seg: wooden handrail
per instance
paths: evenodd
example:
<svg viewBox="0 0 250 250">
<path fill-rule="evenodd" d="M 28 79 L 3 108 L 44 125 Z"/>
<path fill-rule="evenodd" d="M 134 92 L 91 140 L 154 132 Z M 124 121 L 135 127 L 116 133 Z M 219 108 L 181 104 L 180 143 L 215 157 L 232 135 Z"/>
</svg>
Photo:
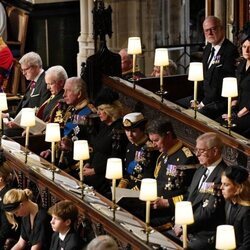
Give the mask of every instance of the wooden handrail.
<svg viewBox="0 0 250 250">
<path fill-rule="evenodd" d="M 63 200 L 67 199 L 73 201 L 78 208 L 80 215 L 88 219 L 95 224 L 101 224 L 106 232 L 115 238 L 119 241 L 128 245 L 132 246 L 132 249 L 152 249 L 152 247 L 142 240 L 126 229 L 118 222 L 114 221 L 100 212 L 92 206 L 86 201 L 82 200 L 81 196 L 67 190 L 56 183 L 51 179 L 44 176 L 39 170 L 38 166 L 36 171 L 36 169 L 32 168 L 33 161 L 29 163 L 29 157 L 27 163 L 25 163 L 13 153 L 9 150 L 4 147 L 4 152 L 8 165 L 15 171 L 17 176 L 27 179 L 35 184 L 41 192 L 42 188 L 47 193 L 46 197 L 49 197 L 51 195 L 58 200 Z M 100 195 L 101 194 L 95 193 L 99 198 L 109 206 L 111 207 L 112 205 L 111 201 Z M 52 165 L 48 162 L 41 158 L 40 159 L 39 164 L 41 163 L 49 169 Z M 71 176 L 64 172 L 60 170 L 59 174 L 67 177 L 73 180 L 77 181 Z M 183 249 L 166 237 L 166 242 L 168 241 L 176 247 L 176 249 Z M 133 218 L 143 227 L 145 227 L 145 223 L 134 217 Z M 25 152 L 23 147 L 21 147 L 21 151 Z"/>
<path fill-rule="evenodd" d="M 242 154 L 244 154 L 247 159 L 247 162 L 249 162 L 248 158 L 250 157 L 250 147 L 248 144 L 250 141 L 243 137 L 235 133 L 232 133 L 233 136 L 226 134 L 227 130 L 221 126 L 220 128 L 221 130 L 216 129 L 188 115 L 181 111 L 180 112 L 181 108 L 176 106 L 177 105 L 167 101 L 161 102 L 159 97 L 157 101 L 151 94 L 147 95 L 146 93 L 150 93 L 145 90 L 144 94 L 140 87 L 137 86 L 134 90 L 131 83 L 131 87 L 127 81 L 125 84 L 124 80 L 115 79 L 107 76 L 103 76 L 103 81 L 104 85 L 110 87 L 128 98 L 130 98 L 147 106 L 154 112 L 160 112 L 164 116 L 166 116 L 177 121 L 181 124 L 194 130 L 196 133 L 201 134 L 207 132 L 215 132 L 219 134 L 224 144 L 228 147 L 236 150 Z M 182 140 L 186 143 L 194 147 L 195 138 L 191 141 L 187 138 L 183 137 Z M 212 122 L 216 123 L 208 118 L 207 118 L 206 123 Z M 225 132 L 220 131 L 222 130 Z M 176 107 L 178 108 L 172 108 Z"/>
</svg>

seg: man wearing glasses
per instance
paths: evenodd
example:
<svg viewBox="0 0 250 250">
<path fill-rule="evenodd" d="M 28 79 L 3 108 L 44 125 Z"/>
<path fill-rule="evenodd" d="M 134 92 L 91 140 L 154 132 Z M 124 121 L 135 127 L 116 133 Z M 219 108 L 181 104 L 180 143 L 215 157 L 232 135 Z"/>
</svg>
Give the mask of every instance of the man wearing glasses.
<svg viewBox="0 0 250 250">
<path fill-rule="evenodd" d="M 221 140 L 217 134 L 212 132 L 208 132 L 198 137 L 196 143 L 195 153 L 201 165 L 196 171 L 188 191 L 187 201 L 192 202 L 194 217 L 194 223 L 188 226 L 189 240 L 188 249 L 215 249 L 214 243 L 216 230 L 216 227 L 224 222 L 225 215 L 224 210 L 224 198 L 217 193 L 215 186 L 220 186 L 221 174 L 227 166 L 222 159 L 222 149 L 223 145 Z M 182 228 L 179 226 L 175 226 L 174 229 L 176 236 L 182 236 Z"/>
<path fill-rule="evenodd" d="M 17 108 L 17 113 L 23 108 L 25 107 L 36 108 L 40 107 L 50 96 L 50 92 L 47 88 L 47 86 L 45 80 L 45 73 L 43 69 L 42 68 L 42 62 L 41 58 L 37 53 L 33 52 L 28 52 L 30 53 L 25 54 L 19 61 L 21 65 L 21 70 L 27 81 L 30 81 L 24 95 Z"/>
<path fill-rule="evenodd" d="M 198 95 L 198 111 L 204 115 L 212 119 L 215 119 L 219 117 L 227 111 L 227 99 L 221 96 L 223 78 L 228 77 L 235 77 L 236 64 L 236 60 L 239 56 L 239 54 L 236 46 L 225 37 L 225 32 L 220 19 L 214 16 L 208 16 L 203 23 L 203 30 L 207 44 L 204 51 L 202 61 L 203 65 L 203 69 L 204 79 L 203 84 L 199 84 Z M 194 98 L 190 96 L 184 98 L 177 101 L 178 104 L 187 108 L 194 107 L 194 101 L 191 99 Z"/>
<path fill-rule="evenodd" d="M 40 55 L 34 52 L 29 52 L 22 57 L 19 61 L 21 67 L 21 71 L 29 83 L 26 89 L 23 97 L 19 103 L 17 107 L 16 111 L 14 115 L 15 116 L 20 112 L 22 108 L 38 108 L 49 98 L 51 94 L 46 84 L 45 79 L 45 73 L 42 67 L 42 61 Z M 14 136 L 22 134 L 22 129 L 18 127 L 13 121 L 8 121 L 10 122 L 5 123 L 8 128 L 11 128 L 5 130 L 5 134 L 9 136 Z M 5 114 L 5 118 L 9 116 L 9 114 Z M 15 128 L 15 130 L 12 129 Z"/>
</svg>

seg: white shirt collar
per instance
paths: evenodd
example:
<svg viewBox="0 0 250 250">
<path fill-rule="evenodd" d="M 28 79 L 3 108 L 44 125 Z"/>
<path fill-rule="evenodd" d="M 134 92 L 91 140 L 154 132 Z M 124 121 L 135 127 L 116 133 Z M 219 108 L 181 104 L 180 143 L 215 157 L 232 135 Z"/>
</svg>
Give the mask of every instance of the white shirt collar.
<svg viewBox="0 0 250 250">
<path fill-rule="evenodd" d="M 70 229 L 69 228 L 65 234 L 63 234 L 59 233 L 59 237 L 63 242 L 65 238 Z"/>
</svg>

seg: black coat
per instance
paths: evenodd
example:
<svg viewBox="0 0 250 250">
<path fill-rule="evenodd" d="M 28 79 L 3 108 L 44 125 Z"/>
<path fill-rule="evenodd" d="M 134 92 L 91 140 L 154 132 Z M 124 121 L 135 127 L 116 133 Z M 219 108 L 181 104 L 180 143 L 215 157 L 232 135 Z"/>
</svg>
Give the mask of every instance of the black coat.
<svg viewBox="0 0 250 250">
<path fill-rule="evenodd" d="M 77 250 L 81 249 L 82 245 L 79 235 L 73 230 L 70 230 L 63 241 L 60 240 L 58 232 L 54 232 L 52 236 L 50 248 L 50 250 Z"/>
<path fill-rule="evenodd" d="M 236 60 L 239 56 L 238 51 L 236 46 L 227 39 L 225 39 L 222 44 L 221 47 L 212 62 L 212 63 L 208 69 L 207 61 L 210 55 L 212 45 L 208 44 L 205 48 L 202 63 L 203 63 L 204 79 L 203 84 L 199 84 L 198 99 L 200 101 L 205 105 L 203 108 L 199 109 L 199 112 L 211 118 L 211 119 L 215 119 L 226 112 L 227 108 L 227 98 L 221 96 L 222 88 L 223 78 L 228 77 L 234 77 L 236 68 Z"/>
<path fill-rule="evenodd" d="M 93 152 L 90 156 L 90 166 L 94 168 L 95 174 L 91 176 L 85 176 L 84 181 L 87 185 L 92 186 L 99 192 L 104 195 L 106 192 L 110 192 L 110 186 L 109 181 L 105 178 L 107 159 L 112 157 L 124 159 L 126 146 L 127 144 L 127 139 L 124 130 L 122 126 L 122 121 L 123 120 L 119 119 L 115 121 L 110 125 L 107 125 L 104 123 L 101 124 L 99 132 L 92 140 L 91 147 L 93 148 Z"/>
<path fill-rule="evenodd" d="M 217 225 L 223 224 L 225 219 L 224 202 L 223 196 L 218 196 L 208 193 L 200 193 L 198 187 L 201 179 L 206 171 L 205 167 L 201 166 L 201 167 L 197 169 L 194 175 L 190 186 L 188 192 L 188 198 L 187 200 L 192 202 L 192 206 L 194 215 L 194 223 L 188 226 L 188 232 L 194 235 L 196 239 L 193 243 L 192 241 L 193 249 L 199 249 L 194 247 L 199 241 L 203 241 L 206 244 L 208 244 L 208 247 L 214 244 L 214 239 Z M 221 175 L 226 167 L 226 165 L 222 160 L 215 168 L 206 181 L 207 182 L 212 182 L 219 185 L 221 182 Z"/>
<path fill-rule="evenodd" d="M 209 43 L 205 48 L 202 61 L 203 65 L 204 76 L 203 89 L 203 93 L 204 95 L 202 101 L 204 105 L 208 104 L 215 101 L 225 101 L 225 98 L 221 97 L 221 94 L 223 78 L 228 77 L 234 77 L 236 68 L 236 60 L 239 56 L 238 51 L 236 46 L 227 39 L 225 39 L 222 44 L 220 49 L 217 54 L 211 66 L 207 70 L 207 63 L 210 53 L 212 45 Z"/>
<path fill-rule="evenodd" d="M 31 93 L 30 86 L 28 86 L 22 99 L 19 103 L 16 111 L 16 115 L 22 108 L 28 107 L 32 108 L 36 107 L 40 107 L 50 96 L 51 94 L 47 87 L 45 80 L 45 72 L 43 72 L 39 77 L 37 81 L 36 82 L 34 90 L 31 96 Z"/>
<path fill-rule="evenodd" d="M 236 240 L 237 250 L 246 250 L 250 249 L 250 206 L 232 205 L 230 202 L 226 202 L 225 208 L 226 212 L 226 224 L 229 224 L 234 226 Z M 235 206 L 234 209 L 231 208 Z"/>
</svg>

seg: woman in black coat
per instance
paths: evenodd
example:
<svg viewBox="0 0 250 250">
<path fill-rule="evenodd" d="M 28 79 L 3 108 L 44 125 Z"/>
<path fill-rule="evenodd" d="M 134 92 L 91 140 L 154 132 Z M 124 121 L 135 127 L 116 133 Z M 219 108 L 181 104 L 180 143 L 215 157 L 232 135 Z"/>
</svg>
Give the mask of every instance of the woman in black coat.
<svg viewBox="0 0 250 250">
<path fill-rule="evenodd" d="M 226 212 L 226 224 L 233 225 L 234 227 L 236 239 L 236 250 L 245 250 L 250 249 L 250 187 L 250 183 L 248 170 L 244 168 L 239 166 L 229 166 L 223 173 L 221 179 L 222 186 L 221 184 L 222 193 L 227 202 L 225 206 Z"/>
<path fill-rule="evenodd" d="M 102 194 L 110 193 L 110 185 L 109 181 L 105 178 L 107 159 L 110 158 L 119 158 L 124 159 L 125 154 L 126 150 L 127 140 L 122 124 L 122 119 L 123 109 L 122 105 L 119 100 L 119 94 L 107 88 L 104 88 L 100 93 L 95 102 L 95 104 L 98 110 L 97 112 L 101 121 L 101 122 L 98 134 L 88 143 L 93 150 L 90 156 L 90 161 L 83 167 L 84 183 L 90 186 L 93 186 L 95 190 Z"/>
</svg>

